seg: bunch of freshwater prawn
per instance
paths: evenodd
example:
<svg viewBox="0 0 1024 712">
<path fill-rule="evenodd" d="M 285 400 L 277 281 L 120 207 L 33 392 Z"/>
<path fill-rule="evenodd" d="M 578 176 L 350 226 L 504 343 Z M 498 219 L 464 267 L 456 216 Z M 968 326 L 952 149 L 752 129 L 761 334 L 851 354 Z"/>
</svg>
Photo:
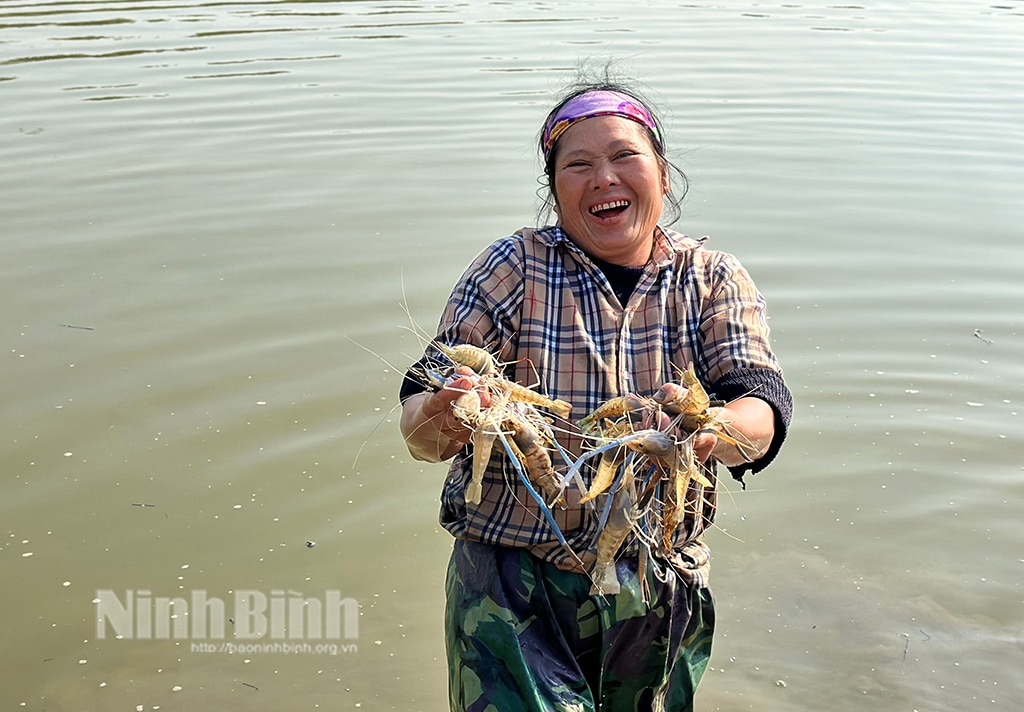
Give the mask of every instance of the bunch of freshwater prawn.
<svg viewBox="0 0 1024 712">
<path fill-rule="evenodd" d="M 590 572 L 595 595 L 620 592 L 614 562 L 617 553 L 631 532 L 637 537 L 642 557 L 653 551 L 667 557 L 672 549 L 676 528 L 685 520 L 687 503 L 697 508 L 705 490 L 715 487 L 694 457 L 693 441 L 697 433 L 710 432 L 744 450 L 744 445 L 725 432 L 727 424 L 717 419 L 708 396 L 695 375 L 692 364 L 680 376 L 678 395 L 667 402 L 631 395 L 614 398 L 578 421 L 579 432 L 593 447 L 575 459 L 557 443 L 553 422 L 538 409 L 548 410 L 567 425 L 571 404 L 550 398 L 505 378 L 499 364 L 487 350 L 465 344 L 450 346 L 434 341 L 436 347 L 454 366 L 441 370 L 423 369 L 425 383 L 438 390 L 457 376 L 450 375 L 455 365 L 471 368 L 479 377 L 479 385 L 456 399 L 452 412 L 473 431 L 473 458 L 471 479 L 465 494 L 467 503 L 480 504 L 483 478 L 496 443 L 500 443 L 558 540 L 578 562 L 581 556 L 570 548 L 552 516 L 550 506 L 564 506 L 566 487 L 577 486 L 583 494 L 580 504 L 591 508 L 598 520 L 598 531 L 591 548 L 597 556 Z M 598 459 L 592 482 L 587 488 L 579 472 L 585 463 Z M 552 454 L 557 453 L 568 468 L 560 475 L 553 463 Z M 666 424 L 661 430 L 637 425 L 659 421 Z M 489 406 L 481 404 L 480 390 L 488 394 Z"/>
</svg>

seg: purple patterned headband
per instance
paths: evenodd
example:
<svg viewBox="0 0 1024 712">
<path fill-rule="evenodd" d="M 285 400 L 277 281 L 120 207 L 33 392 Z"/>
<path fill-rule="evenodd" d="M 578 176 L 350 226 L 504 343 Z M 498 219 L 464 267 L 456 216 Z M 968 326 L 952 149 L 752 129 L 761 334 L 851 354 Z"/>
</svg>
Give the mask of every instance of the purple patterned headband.
<svg viewBox="0 0 1024 712">
<path fill-rule="evenodd" d="M 603 90 L 597 90 L 584 93 L 569 100 L 552 115 L 545 125 L 542 135 L 542 147 L 545 160 L 549 158 L 552 150 L 559 137 L 571 126 L 580 121 L 597 116 L 620 116 L 634 121 L 648 128 L 653 134 L 656 140 L 660 142 L 659 132 L 653 116 L 644 106 L 631 96 L 619 92 Z"/>
</svg>

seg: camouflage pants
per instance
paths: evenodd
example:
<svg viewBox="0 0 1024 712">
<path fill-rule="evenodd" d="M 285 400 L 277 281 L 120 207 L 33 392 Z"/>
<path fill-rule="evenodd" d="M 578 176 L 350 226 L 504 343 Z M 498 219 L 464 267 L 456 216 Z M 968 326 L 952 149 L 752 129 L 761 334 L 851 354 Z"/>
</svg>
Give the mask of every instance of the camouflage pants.
<svg viewBox="0 0 1024 712">
<path fill-rule="evenodd" d="M 622 559 L 617 565 L 622 593 L 604 598 L 589 595 L 589 577 L 561 570 L 521 550 L 456 540 L 446 582 L 447 602 L 445 620 L 451 710 L 461 712 L 681 712 L 693 710 L 693 696 L 710 656 L 715 613 L 710 590 L 686 585 L 671 571 L 648 575 L 651 603 L 642 603 L 636 559 Z"/>
</svg>

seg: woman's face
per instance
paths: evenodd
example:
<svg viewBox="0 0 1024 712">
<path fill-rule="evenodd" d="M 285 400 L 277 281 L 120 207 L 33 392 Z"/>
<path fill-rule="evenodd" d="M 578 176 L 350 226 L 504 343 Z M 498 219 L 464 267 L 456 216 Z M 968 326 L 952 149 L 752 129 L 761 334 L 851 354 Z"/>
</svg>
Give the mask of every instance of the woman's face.
<svg viewBox="0 0 1024 712">
<path fill-rule="evenodd" d="M 670 187 L 667 170 L 654 152 L 647 130 L 637 122 L 617 116 L 601 116 L 583 120 L 570 127 L 559 139 L 554 167 L 554 193 L 559 223 L 573 241 L 588 254 L 609 262 L 625 266 L 645 265 L 650 256 L 655 228 L 662 213 L 664 196 Z"/>
</svg>

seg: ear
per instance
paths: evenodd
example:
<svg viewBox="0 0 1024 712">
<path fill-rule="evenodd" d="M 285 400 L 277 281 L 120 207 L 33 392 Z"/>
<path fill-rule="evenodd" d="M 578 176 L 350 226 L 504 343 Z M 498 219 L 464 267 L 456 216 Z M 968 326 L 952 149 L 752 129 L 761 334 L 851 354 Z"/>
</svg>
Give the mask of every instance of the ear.
<svg viewBox="0 0 1024 712">
<path fill-rule="evenodd" d="M 665 163 L 662 163 L 661 168 L 661 180 L 663 196 L 668 194 L 671 189 L 671 182 L 668 167 Z"/>
</svg>

